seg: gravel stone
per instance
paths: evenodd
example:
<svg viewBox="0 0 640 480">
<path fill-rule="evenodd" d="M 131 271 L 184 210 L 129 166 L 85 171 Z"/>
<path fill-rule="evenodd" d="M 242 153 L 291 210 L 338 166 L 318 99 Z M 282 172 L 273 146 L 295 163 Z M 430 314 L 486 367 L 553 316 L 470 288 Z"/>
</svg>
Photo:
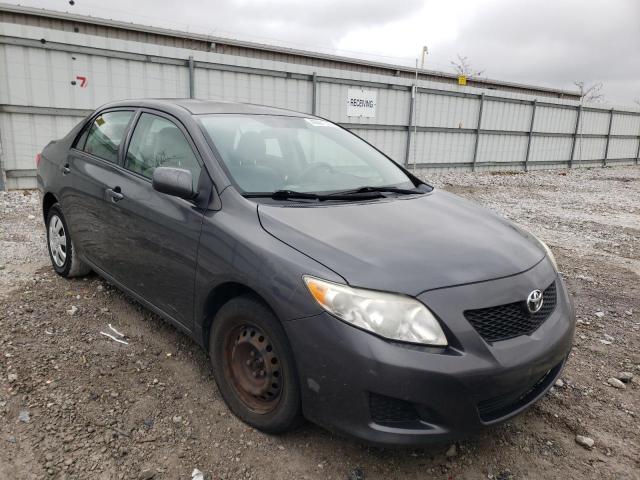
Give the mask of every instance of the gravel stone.
<svg viewBox="0 0 640 480">
<path fill-rule="evenodd" d="M 580 435 L 576 435 L 575 439 L 576 443 L 577 443 L 582 446 L 589 449 L 593 448 L 595 444 L 595 442 L 592 438 L 585 436 Z"/>
<path fill-rule="evenodd" d="M 348 479 L 349 480 L 365 480 L 365 475 L 364 471 L 361 467 L 357 466 L 349 472 Z"/>
<path fill-rule="evenodd" d="M 619 389 L 626 389 L 626 385 L 620 380 L 616 378 L 612 377 L 610 377 L 607 381 L 608 384 L 613 387 Z"/>
<path fill-rule="evenodd" d="M 448 458 L 452 458 L 458 455 L 458 449 L 456 444 L 455 443 L 451 445 L 446 452 L 446 457 Z"/>
<path fill-rule="evenodd" d="M 153 479 L 156 475 L 156 470 L 147 469 L 142 471 L 141 471 L 137 478 L 140 480 L 149 480 Z"/>
</svg>

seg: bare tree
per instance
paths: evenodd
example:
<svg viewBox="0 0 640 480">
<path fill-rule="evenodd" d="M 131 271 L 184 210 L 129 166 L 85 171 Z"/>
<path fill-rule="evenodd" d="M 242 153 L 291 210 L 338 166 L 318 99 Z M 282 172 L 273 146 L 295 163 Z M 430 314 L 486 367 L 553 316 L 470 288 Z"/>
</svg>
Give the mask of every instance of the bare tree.
<svg viewBox="0 0 640 480">
<path fill-rule="evenodd" d="M 595 83 L 589 86 L 585 86 L 585 81 L 575 81 L 574 84 L 578 87 L 582 101 L 586 103 L 600 103 L 604 101 L 604 94 L 602 93 L 603 83 L 601 82 Z"/>
<path fill-rule="evenodd" d="M 635 104 L 637 104 L 640 108 L 640 98 L 637 98 L 633 100 Z"/>
<path fill-rule="evenodd" d="M 457 61 L 452 61 L 450 62 L 455 72 L 459 75 L 463 75 L 469 77 L 477 77 L 481 76 L 484 72 L 484 70 L 475 70 L 471 65 L 468 59 L 468 57 L 457 54 Z"/>
</svg>

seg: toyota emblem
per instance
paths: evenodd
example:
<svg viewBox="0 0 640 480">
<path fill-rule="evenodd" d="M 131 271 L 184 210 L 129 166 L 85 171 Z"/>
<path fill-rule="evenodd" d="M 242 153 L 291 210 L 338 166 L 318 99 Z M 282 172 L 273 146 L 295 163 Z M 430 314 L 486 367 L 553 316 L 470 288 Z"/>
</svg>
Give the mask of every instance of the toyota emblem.
<svg viewBox="0 0 640 480">
<path fill-rule="evenodd" d="M 531 292 L 528 296 L 526 302 L 526 306 L 529 313 L 534 314 L 538 312 L 542 308 L 543 302 L 543 295 L 540 290 L 536 289 Z"/>
</svg>

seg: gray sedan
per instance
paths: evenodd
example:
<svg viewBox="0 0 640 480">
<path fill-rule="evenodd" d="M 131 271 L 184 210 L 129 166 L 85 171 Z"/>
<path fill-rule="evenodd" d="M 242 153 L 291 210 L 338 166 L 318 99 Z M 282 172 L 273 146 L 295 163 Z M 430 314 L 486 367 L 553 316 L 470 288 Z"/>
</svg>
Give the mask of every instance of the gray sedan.
<svg viewBox="0 0 640 480">
<path fill-rule="evenodd" d="M 108 104 L 95 111 L 62 139 L 49 143 L 37 158 L 38 180 L 52 266 L 61 277 L 79 276 L 92 270 L 193 338 L 208 351 L 218 388 L 231 410 L 249 425 L 272 434 L 287 431 L 306 418 L 329 429 L 376 444 L 415 444 L 454 438 L 513 417 L 544 395 L 559 375 L 571 348 L 575 323 L 573 307 L 551 251 L 541 241 L 502 218 L 452 194 L 434 189 L 355 135 L 326 120 L 302 113 L 253 105 L 193 100 L 140 100 Z"/>
</svg>

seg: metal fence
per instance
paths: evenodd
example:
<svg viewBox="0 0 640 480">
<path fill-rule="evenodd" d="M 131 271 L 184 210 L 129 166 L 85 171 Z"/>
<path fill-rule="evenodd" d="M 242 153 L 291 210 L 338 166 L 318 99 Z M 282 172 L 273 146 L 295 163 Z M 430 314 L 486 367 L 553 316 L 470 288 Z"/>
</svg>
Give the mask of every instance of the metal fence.
<svg viewBox="0 0 640 480">
<path fill-rule="evenodd" d="M 0 168 L 5 172 L 7 188 L 29 188 L 35 185 L 34 156 L 49 140 L 61 137 L 95 107 L 112 100 L 140 97 L 193 97 L 257 103 L 312 113 L 339 123 L 372 143 L 400 163 L 422 170 L 438 169 L 505 170 L 624 164 L 638 164 L 640 153 L 640 110 L 586 107 L 569 100 L 539 99 L 528 95 L 384 76 L 197 51 L 0 22 Z M 349 117 L 347 101 L 349 88 L 360 88 L 375 92 L 377 104 L 375 118 Z"/>
</svg>

